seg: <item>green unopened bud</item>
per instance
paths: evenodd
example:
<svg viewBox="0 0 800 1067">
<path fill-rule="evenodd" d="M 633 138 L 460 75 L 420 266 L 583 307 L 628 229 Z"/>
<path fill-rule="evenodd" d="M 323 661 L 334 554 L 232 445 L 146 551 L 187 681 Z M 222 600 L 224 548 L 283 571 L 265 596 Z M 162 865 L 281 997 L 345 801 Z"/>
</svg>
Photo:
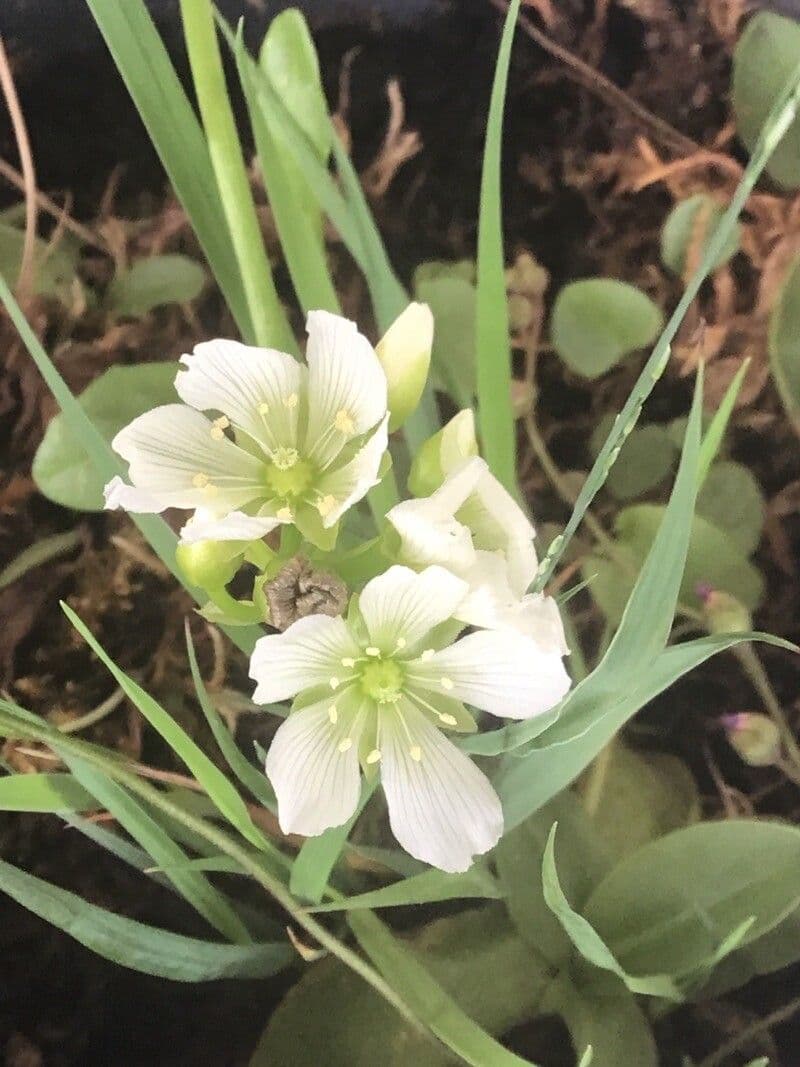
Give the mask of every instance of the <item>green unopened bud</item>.
<svg viewBox="0 0 800 1067">
<path fill-rule="evenodd" d="M 408 481 L 409 490 L 417 497 L 428 496 L 441 486 L 447 474 L 464 461 L 478 455 L 478 447 L 476 435 L 474 414 L 471 409 L 464 409 L 455 416 L 439 431 L 423 443 L 414 459 Z"/>
<path fill-rule="evenodd" d="M 213 541 L 209 540 L 190 543 L 180 543 L 176 549 L 176 561 L 181 571 L 190 583 L 206 590 L 220 589 L 227 585 L 239 569 L 244 553 L 245 544 L 237 541 Z"/>
<path fill-rule="evenodd" d="M 758 713 L 743 712 L 722 717 L 722 724 L 726 731 L 728 741 L 744 762 L 755 767 L 771 766 L 779 762 L 781 755 L 781 745 L 780 736 L 777 726 L 768 716 Z"/>
<path fill-rule="evenodd" d="M 399 428 L 418 405 L 428 376 L 432 348 L 434 323 L 430 307 L 421 303 L 411 303 L 392 324 L 375 348 L 388 382 L 388 405 L 390 413 L 389 430 L 393 431 Z"/>
<path fill-rule="evenodd" d="M 744 605 L 729 593 L 700 584 L 696 589 L 697 595 L 702 604 L 705 623 L 710 634 L 749 632 L 753 627 L 751 614 Z"/>
</svg>

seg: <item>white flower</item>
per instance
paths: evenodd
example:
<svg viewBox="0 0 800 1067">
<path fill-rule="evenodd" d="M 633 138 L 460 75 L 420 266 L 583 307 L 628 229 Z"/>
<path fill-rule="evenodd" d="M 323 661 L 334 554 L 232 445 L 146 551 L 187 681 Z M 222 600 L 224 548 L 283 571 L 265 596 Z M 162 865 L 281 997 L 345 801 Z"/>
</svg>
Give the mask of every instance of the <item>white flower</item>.
<svg viewBox="0 0 800 1067">
<path fill-rule="evenodd" d="M 277 731 L 267 757 L 266 772 L 277 794 L 281 829 L 309 836 L 346 821 L 355 812 L 360 792 L 360 765 L 368 775 L 380 770 L 393 833 L 402 846 L 414 856 L 450 873 L 467 870 L 474 856 L 492 849 L 503 831 L 501 803 L 485 776 L 440 731 L 475 729 L 464 703 L 500 716 L 524 719 L 550 710 L 566 692 L 570 682 L 559 657 L 552 657 L 525 635 L 485 631 L 473 633 L 453 643 L 443 628 L 468 590 L 465 582 L 435 565 L 418 573 L 400 565 L 367 583 L 348 619 L 312 616 L 297 621 L 283 633 L 258 640 L 249 671 L 258 684 L 253 699 L 260 704 L 296 697 L 293 710 Z"/>
<path fill-rule="evenodd" d="M 468 583 L 468 593 L 455 612 L 455 617 L 466 623 L 484 628 L 523 632 L 536 640 L 544 650 L 560 657 L 568 652 L 558 608 L 552 598 L 526 592 L 537 572 L 538 562 L 533 542 L 534 528 L 518 504 L 491 473 L 485 461 L 477 457 L 460 464 L 447 475 L 443 484 L 428 497 L 404 501 L 392 508 L 386 517 L 400 536 L 399 561 L 416 569 L 438 563 Z"/>
<path fill-rule="evenodd" d="M 106 507 L 157 513 L 172 506 L 196 512 L 180 533 L 183 541 L 250 539 L 260 537 L 281 523 L 295 523 L 307 540 L 329 546 L 336 521 L 379 480 L 379 468 L 387 443 L 387 381 L 374 350 L 352 322 L 321 310 L 308 314 L 307 367 L 277 350 L 255 348 L 224 339 L 202 343 L 181 360 L 186 369 L 178 372 L 175 387 L 184 404 L 163 405 L 140 416 L 115 436 L 112 446 L 129 464 L 130 486 L 117 477 L 106 488 Z"/>
</svg>

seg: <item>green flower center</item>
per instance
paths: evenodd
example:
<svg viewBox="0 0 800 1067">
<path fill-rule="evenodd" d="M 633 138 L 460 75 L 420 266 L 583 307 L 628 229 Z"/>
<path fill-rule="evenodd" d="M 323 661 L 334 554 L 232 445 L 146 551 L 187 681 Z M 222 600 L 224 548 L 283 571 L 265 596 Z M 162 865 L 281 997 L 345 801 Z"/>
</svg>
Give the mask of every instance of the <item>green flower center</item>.
<svg viewBox="0 0 800 1067">
<path fill-rule="evenodd" d="M 401 667 L 392 660 L 374 659 L 362 667 L 360 680 L 362 689 L 366 695 L 380 704 L 397 702 L 401 694 L 404 680 L 404 673 Z"/>
<path fill-rule="evenodd" d="M 278 498 L 297 497 L 306 492 L 313 480 L 313 471 L 311 465 L 306 461 L 301 459 L 296 449 L 282 447 L 275 450 L 272 461 L 266 466 L 265 480 L 268 487 Z"/>
</svg>

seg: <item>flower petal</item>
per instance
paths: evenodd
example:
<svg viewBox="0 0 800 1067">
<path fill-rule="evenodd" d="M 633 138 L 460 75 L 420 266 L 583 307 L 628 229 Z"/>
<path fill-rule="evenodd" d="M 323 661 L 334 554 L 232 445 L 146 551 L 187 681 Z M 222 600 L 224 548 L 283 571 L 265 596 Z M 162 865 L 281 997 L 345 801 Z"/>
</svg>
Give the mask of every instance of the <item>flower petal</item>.
<svg viewBox="0 0 800 1067">
<path fill-rule="evenodd" d="M 134 487 L 142 492 L 142 497 L 122 494 L 118 484 L 110 484 L 107 506 L 120 506 L 121 500 L 138 501 L 138 506 L 160 504 L 160 510 L 170 507 L 184 508 L 207 507 L 219 515 L 235 509 L 263 495 L 262 475 L 263 465 L 254 457 L 226 438 L 217 439 L 210 434 L 214 426 L 205 416 L 180 403 L 155 408 L 138 417 L 116 435 L 112 442 L 113 449 L 129 463 L 129 475 Z"/>
<path fill-rule="evenodd" d="M 542 648 L 533 638 L 511 631 L 487 631 L 470 634 L 424 661 L 418 660 L 409 665 L 409 679 L 412 683 L 426 685 L 432 692 L 452 695 L 475 707 L 501 717 L 525 719 L 544 713 L 554 707 L 568 691 L 570 682 L 559 652 Z"/>
<path fill-rule="evenodd" d="M 404 566 L 394 565 L 381 575 L 369 581 L 359 597 L 359 607 L 372 643 L 386 653 L 396 651 L 399 642 L 410 651 L 435 627 L 451 618 L 468 588 L 464 582 L 442 567 L 432 566 L 418 573 Z"/>
<path fill-rule="evenodd" d="M 379 738 L 381 777 L 387 801 L 392 832 L 403 848 L 413 856 L 442 870 L 453 873 L 466 871 L 471 865 L 474 856 L 485 853 L 497 843 L 503 831 L 503 815 L 499 799 L 488 780 L 475 765 L 415 709 L 405 703 L 396 709 L 380 711 Z"/>
<path fill-rule="evenodd" d="M 308 367 L 308 424 L 306 442 L 303 454 L 321 467 L 329 465 L 347 441 L 366 432 L 380 421 L 387 412 L 387 382 L 385 374 L 371 345 L 350 320 L 324 311 L 311 311 L 307 318 L 308 342 L 306 356 Z"/>
<path fill-rule="evenodd" d="M 359 649 L 343 619 L 320 615 L 311 615 L 295 622 L 283 633 L 262 637 L 257 641 L 250 662 L 250 676 L 258 683 L 253 698 L 255 703 L 266 704 L 282 700 L 318 685 L 329 685 L 332 693 L 346 676 L 348 668 L 343 667 L 342 660 L 359 656 Z"/>
<path fill-rule="evenodd" d="M 363 498 L 370 489 L 380 481 L 379 472 L 382 457 L 386 451 L 388 440 L 388 416 L 387 414 L 367 442 L 348 463 L 337 469 L 326 470 L 319 476 L 316 486 L 326 504 L 330 504 L 330 497 L 335 502 L 326 508 L 323 518 L 323 525 L 328 528 L 334 525 L 349 508 Z"/>
<path fill-rule="evenodd" d="M 252 516 L 239 511 L 233 511 L 220 519 L 202 509 L 198 509 L 194 516 L 184 525 L 180 532 L 180 540 L 185 543 L 193 543 L 204 540 L 225 541 L 251 541 L 259 539 L 279 525 L 279 520 L 272 516 Z"/>
<path fill-rule="evenodd" d="M 538 562 L 533 541 L 535 530 L 527 516 L 514 499 L 487 468 L 477 481 L 474 490 L 458 511 L 457 518 L 471 529 L 476 549 L 491 551 L 503 550 L 508 564 L 510 585 L 516 596 L 521 597 L 527 590 L 537 572 Z"/>
<path fill-rule="evenodd" d="M 104 487 L 104 493 L 105 509 L 110 510 L 122 509 L 137 514 L 149 514 L 158 513 L 164 510 L 164 506 L 159 498 L 133 486 L 127 485 L 120 476 L 115 476 Z"/>
<path fill-rule="evenodd" d="M 196 345 L 192 354 L 182 355 L 181 362 L 187 369 L 178 373 L 175 386 L 179 396 L 190 406 L 200 411 L 217 410 L 271 453 L 278 447 L 296 447 L 300 397 L 305 387 L 305 369 L 291 356 L 278 350 L 258 348 L 223 339 L 216 339 Z"/>
<path fill-rule="evenodd" d="M 360 790 L 359 741 L 364 718 L 358 714 L 358 700 L 352 692 L 336 702 L 335 722 L 330 715 L 334 697 L 291 713 L 278 729 L 267 755 L 265 770 L 277 796 L 279 824 L 283 832 L 313 836 L 347 821 L 356 809 Z"/>
</svg>

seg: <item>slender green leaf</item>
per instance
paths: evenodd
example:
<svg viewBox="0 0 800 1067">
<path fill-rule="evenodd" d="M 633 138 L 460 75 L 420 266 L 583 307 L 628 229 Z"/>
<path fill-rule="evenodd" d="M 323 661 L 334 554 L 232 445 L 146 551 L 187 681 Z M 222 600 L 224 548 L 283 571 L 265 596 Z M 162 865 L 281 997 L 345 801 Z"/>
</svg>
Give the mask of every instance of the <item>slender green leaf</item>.
<svg viewBox="0 0 800 1067">
<path fill-rule="evenodd" d="M 710 423 L 705 432 L 701 446 L 698 467 L 698 482 L 701 490 L 712 464 L 718 457 L 725 433 L 750 364 L 749 358 L 744 361 L 729 385 Z"/>
<path fill-rule="evenodd" d="M 293 951 L 288 944 L 274 943 L 243 945 L 224 945 L 183 936 L 126 918 L 89 903 L 72 893 L 52 885 L 0 860 L 0 889 L 23 906 L 68 934 L 80 943 L 103 957 L 128 968 L 176 981 L 196 982 L 227 978 L 259 978 L 275 974 L 293 959 Z"/>
<path fill-rule="evenodd" d="M 467 1015 L 457 1002 L 429 972 L 412 951 L 397 940 L 383 923 L 370 912 L 354 911 L 348 913 L 348 922 L 362 948 L 417 1015 L 448 1048 L 473 1067 L 531 1067 L 531 1063 L 508 1051 Z"/>
<path fill-rule="evenodd" d="M 485 458 L 493 472 L 509 491 L 514 492 L 517 486 L 514 420 L 511 408 L 511 360 L 508 312 L 505 285 L 502 220 L 501 162 L 503 119 L 513 38 L 521 0 L 512 0 L 507 10 L 493 81 L 483 158 L 478 237 L 476 307 L 476 368 L 479 424 Z"/>
<path fill-rule="evenodd" d="M 220 933 L 234 943 L 245 944 L 252 942 L 248 932 L 232 907 L 222 894 L 212 886 L 202 873 L 185 867 L 188 857 L 161 827 L 125 789 L 109 778 L 98 769 L 70 753 L 60 752 L 61 756 L 76 778 L 138 843 L 152 857 L 154 864 L 166 872 L 169 879 L 184 899 Z"/>
<path fill-rule="evenodd" d="M 800 344 L 798 340 L 798 329 L 800 325 L 800 255 L 790 265 L 770 317 L 768 341 L 772 375 L 787 413 L 794 424 L 800 426 Z"/>
<path fill-rule="evenodd" d="M 544 898 L 549 908 L 558 919 L 574 946 L 585 960 L 601 969 L 609 971 L 619 977 L 631 992 L 678 1001 L 682 999 L 678 989 L 668 975 L 660 973 L 642 976 L 631 975 L 620 964 L 598 933 L 584 917 L 573 910 L 563 892 L 558 877 L 554 854 L 554 845 L 557 824 L 553 824 L 549 834 L 543 858 L 542 879 Z"/>
<path fill-rule="evenodd" d="M 230 782 L 171 716 L 143 689 L 118 667 L 80 619 L 65 603 L 61 606 L 71 623 L 107 668 L 144 717 L 164 739 L 197 779 L 222 815 L 248 840 L 259 848 L 265 847 L 265 840 L 252 821 L 243 800 Z"/>
<path fill-rule="evenodd" d="M 496 881 L 484 866 L 476 865 L 467 873 L 454 875 L 435 870 L 430 870 L 382 888 L 317 906 L 309 909 L 314 913 L 401 906 L 436 902 L 455 899 L 500 899 L 502 893 Z"/>
<path fill-rule="evenodd" d="M 252 343 L 254 336 L 241 276 L 228 229 L 205 137 L 154 24 L 142 0 L 87 0 L 88 5 L 112 55 L 175 191 L 182 204 L 217 281 L 244 337 Z"/>
<path fill-rule="evenodd" d="M 290 889 L 296 897 L 317 905 L 324 894 L 332 872 L 346 843 L 352 828 L 375 790 L 377 782 L 369 783 L 365 781 L 362 785 L 358 806 L 356 810 L 348 821 L 340 826 L 330 828 L 319 836 L 305 841 L 293 864 L 290 883 Z"/>
<path fill-rule="evenodd" d="M 75 778 L 71 773 L 53 773 L 16 774 L 0 778 L 0 810 L 5 811 L 51 813 L 59 814 L 90 810 L 97 807 L 93 797 Z"/>
<path fill-rule="evenodd" d="M 31 570 L 59 556 L 74 550 L 82 543 L 83 535 L 81 529 L 74 529 L 42 538 L 21 552 L 0 572 L 0 591 L 12 584 Z"/>
</svg>

